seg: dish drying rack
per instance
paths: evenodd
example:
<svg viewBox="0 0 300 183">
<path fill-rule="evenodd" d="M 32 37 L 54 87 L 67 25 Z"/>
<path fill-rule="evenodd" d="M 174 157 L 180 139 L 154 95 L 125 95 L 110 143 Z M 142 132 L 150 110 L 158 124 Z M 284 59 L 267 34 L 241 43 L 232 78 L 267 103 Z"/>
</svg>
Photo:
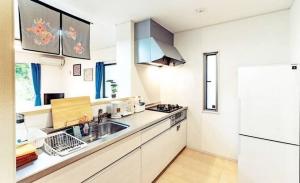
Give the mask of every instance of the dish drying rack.
<svg viewBox="0 0 300 183">
<path fill-rule="evenodd" d="M 44 146 L 44 150 L 51 155 L 57 155 L 64 156 L 76 151 L 77 151 L 87 146 L 87 143 L 86 143 L 79 139 L 65 132 L 59 132 L 52 134 L 48 135 L 48 136 L 45 140 Z"/>
</svg>

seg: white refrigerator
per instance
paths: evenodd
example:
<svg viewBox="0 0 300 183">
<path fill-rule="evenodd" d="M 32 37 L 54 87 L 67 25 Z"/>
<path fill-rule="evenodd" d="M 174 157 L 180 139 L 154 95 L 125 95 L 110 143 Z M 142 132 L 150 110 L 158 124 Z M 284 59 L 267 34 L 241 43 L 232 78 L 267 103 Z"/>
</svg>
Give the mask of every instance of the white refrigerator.
<svg viewBox="0 0 300 183">
<path fill-rule="evenodd" d="M 256 66 L 240 68 L 238 73 L 239 75 L 240 127 L 239 136 L 240 143 L 238 159 L 238 169 L 239 183 L 299 183 L 299 146 L 300 136 L 299 132 L 300 100 L 300 65 L 272 65 L 270 66 Z"/>
</svg>

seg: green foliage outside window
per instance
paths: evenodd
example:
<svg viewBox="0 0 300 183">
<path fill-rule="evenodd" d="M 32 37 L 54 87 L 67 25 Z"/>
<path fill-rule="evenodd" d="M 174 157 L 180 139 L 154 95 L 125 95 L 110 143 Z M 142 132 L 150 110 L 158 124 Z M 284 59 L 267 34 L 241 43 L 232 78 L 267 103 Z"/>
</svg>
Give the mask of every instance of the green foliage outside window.
<svg viewBox="0 0 300 183">
<path fill-rule="evenodd" d="M 34 91 L 33 86 L 31 73 L 31 69 L 29 64 L 19 64 L 19 63 L 15 65 L 16 73 L 15 71 L 16 89 L 16 100 L 17 108 L 23 108 L 27 107 L 34 106 L 34 102 L 33 104 L 34 98 Z"/>
</svg>

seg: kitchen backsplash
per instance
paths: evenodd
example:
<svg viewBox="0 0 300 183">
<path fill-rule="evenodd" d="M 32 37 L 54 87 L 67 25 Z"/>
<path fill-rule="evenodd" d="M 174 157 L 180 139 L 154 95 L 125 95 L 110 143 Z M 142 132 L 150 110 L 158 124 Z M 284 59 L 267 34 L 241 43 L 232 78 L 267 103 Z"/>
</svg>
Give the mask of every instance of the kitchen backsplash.
<svg viewBox="0 0 300 183">
<path fill-rule="evenodd" d="M 43 128 L 52 127 L 52 116 L 51 112 L 46 112 L 44 113 L 36 114 L 32 114 L 26 115 L 25 113 L 25 123 L 28 128 L 37 128 L 41 129 Z M 105 113 L 107 109 L 107 105 L 110 105 L 108 104 L 101 104 L 99 105 L 94 105 L 92 106 L 93 116 L 97 116 L 99 108 L 100 109 L 102 109 Z"/>
</svg>

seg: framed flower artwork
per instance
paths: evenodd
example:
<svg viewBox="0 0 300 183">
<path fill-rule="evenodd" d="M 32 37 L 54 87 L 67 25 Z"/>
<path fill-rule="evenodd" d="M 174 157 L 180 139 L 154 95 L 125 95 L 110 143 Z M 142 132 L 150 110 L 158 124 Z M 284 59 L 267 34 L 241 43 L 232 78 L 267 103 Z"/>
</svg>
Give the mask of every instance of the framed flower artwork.
<svg viewBox="0 0 300 183">
<path fill-rule="evenodd" d="M 81 64 L 74 64 L 73 67 L 73 76 L 81 76 Z"/>
<path fill-rule="evenodd" d="M 62 14 L 62 54 L 65 56 L 71 57 L 75 58 L 86 59 L 90 60 L 90 23 L 83 20 L 80 20 L 74 17 L 68 15 Z"/>
<path fill-rule="evenodd" d="M 93 68 L 87 68 L 85 69 L 84 70 L 84 81 L 93 81 Z"/>
<path fill-rule="evenodd" d="M 54 10 L 30 0 L 19 0 L 18 3 L 19 3 L 20 35 L 22 46 L 23 49 L 33 51 L 55 54 L 60 54 L 60 34 L 59 36 L 60 28 L 60 13 Z"/>
</svg>

